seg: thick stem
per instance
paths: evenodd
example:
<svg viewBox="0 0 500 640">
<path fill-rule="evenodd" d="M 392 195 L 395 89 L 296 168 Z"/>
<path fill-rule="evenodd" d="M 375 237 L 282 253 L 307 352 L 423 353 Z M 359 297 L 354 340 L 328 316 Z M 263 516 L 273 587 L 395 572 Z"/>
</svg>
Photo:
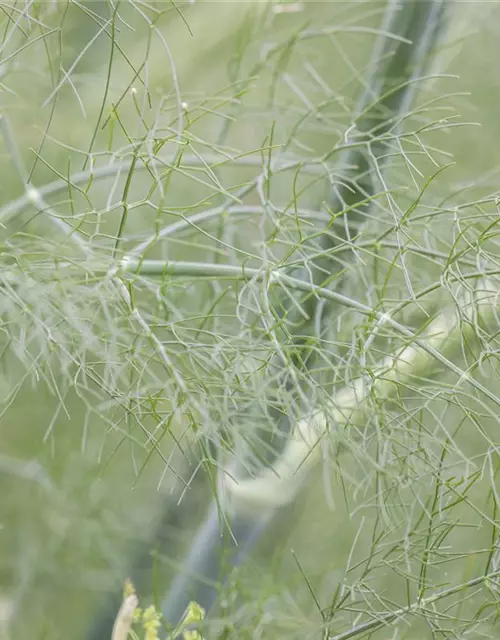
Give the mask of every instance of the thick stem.
<svg viewBox="0 0 500 640">
<path fill-rule="evenodd" d="M 387 140 L 380 140 L 390 133 L 397 134 L 413 100 L 417 79 L 421 76 L 431 50 L 439 35 L 443 22 L 444 2 L 440 0 L 425 2 L 409 0 L 390 0 L 382 27 L 383 32 L 401 35 L 412 44 L 381 36 L 375 48 L 371 71 L 372 75 L 368 80 L 369 87 L 361 99 L 355 123 L 357 130 L 366 144 L 348 152 L 341 160 L 341 165 L 356 166 L 356 173 L 346 176 L 343 189 L 335 191 L 330 204 L 334 211 L 350 208 L 376 194 L 377 183 L 373 161 L 377 162 L 386 150 Z M 192 598 L 208 611 L 216 598 L 217 587 L 207 585 L 230 575 L 228 570 L 221 575 L 221 542 L 219 509 L 215 501 L 196 538 L 185 564 L 185 574 L 177 577 L 163 604 L 163 612 L 170 624 L 175 624 Z M 228 512 L 226 518 L 241 551 L 229 560 L 229 570 L 241 561 L 272 519 L 272 511 L 261 505 L 264 515 L 258 517 L 259 501 L 253 502 L 252 517 L 239 515 L 242 511 L 236 497 L 232 504 L 235 516 Z M 325 266 L 313 264 L 309 270 L 297 274 L 293 280 L 305 280 L 316 287 L 324 281 Z M 315 300 L 310 297 L 306 311 L 310 318 L 314 317 Z M 326 252 L 332 243 L 326 233 L 321 243 Z M 303 341 L 304 329 L 303 323 L 295 323 L 300 327 L 297 342 Z M 361 206 L 355 217 L 363 217 L 367 207 Z M 251 485 L 253 480 L 242 476 L 242 482 Z M 346 223 L 346 237 L 349 237 L 349 219 Z M 381 63 L 382 57 L 387 59 L 385 66 Z M 285 426 L 284 430 L 290 434 L 290 428 Z M 428 353 L 430 348 L 425 344 L 424 348 Z M 339 301 L 340 294 L 334 296 Z"/>
<path fill-rule="evenodd" d="M 225 523 L 221 523 L 221 515 L 219 507 L 214 500 L 184 563 L 184 569 L 176 577 L 162 605 L 162 613 L 167 624 L 173 627 L 180 621 L 190 601 L 196 601 L 207 611 L 214 604 L 220 591 L 220 586 L 230 574 L 224 567 L 234 568 L 239 565 L 246 556 L 249 550 L 265 529 L 271 516 L 271 512 L 266 511 L 258 513 L 248 512 L 231 518 L 230 527 Z"/>
</svg>

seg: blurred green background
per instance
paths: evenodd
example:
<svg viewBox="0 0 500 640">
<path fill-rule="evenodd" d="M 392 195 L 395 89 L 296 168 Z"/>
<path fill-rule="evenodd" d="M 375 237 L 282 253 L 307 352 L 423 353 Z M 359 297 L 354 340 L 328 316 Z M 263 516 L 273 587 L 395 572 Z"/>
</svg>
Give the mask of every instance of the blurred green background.
<svg viewBox="0 0 500 640">
<path fill-rule="evenodd" d="M 342 140 L 361 89 L 384 2 L 305 2 L 286 13 L 265 2 L 132 3 L 56 2 L 4 3 L 0 17 L 0 112 L 6 133 L 0 146 L 0 207 L 6 207 L 24 194 L 23 176 L 14 158 L 18 152 L 34 186 L 41 186 L 83 170 L 90 172 L 79 191 L 65 187 L 48 196 L 49 216 L 30 205 L 1 221 L 4 280 L 0 383 L 1 399 L 0 588 L 5 638 L 83 638 L 91 620 L 120 589 L 139 546 L 154 568 L 140 584 L 145 600 L 160 600 L 213 495 L 192 434 L 197 429 L 211 434 L 241 418 L 237 410 L 223 404 L 235 379 L 223 367 L 211 369 L 217 338 L 196 363 L 182 348 L 182 321 L 172 357 L 193 390 L 199 384 L 214 424 L 193 425 L 186 403 L 159 363 L 149 339 L 131 326 L 118 295 L 105 276 L 123 209 L 120 203 L 128 172 L 92 181 L 91 168 L 156 152 L 179 166 L 165 174 L 163 195 L 154 174 L 139 159 L 127 197 L 131 205 L 119 250 L 127 251 L 169 222 L 221 203 L 255 177 L 266 163 L 266 147 L 291 141 L 286 151 L 312 170 L 273 175 L 270 199 L 292 208 L 296 205 L 317 210 L 329 189 L 322 165 L 314 161 Z M 295 504 L 282 510 L 245 565 L 235 573 L 224 595 L 227 635 L 214 631 L 213 637 L 299 638 L 322 637 L 321 618 L 304 575 L 326 608 L 347 569 L 368 557 L 381 517 L 367 472 L 346 458 L 351 485 L 341 482 L 333 466 L 317 470 Z M 450 4 L 453 47 L 449 52 L 445 77 L 435 78 L 419 98 L 421 104 L 438 96 L 416 117 L 441 123 L 422 137 L 440 163 L 454 162 L 428 187 L 427 210 L 445 201 L 451 210 L 439 220 L 414 227 L 415 239 L 430 234 L 445 253 L 456 241 L 456 203 L 477 201 L 498 191 L 498 159 L 500 84 L 497 4 L 482 2 Z M 263 233 L 258 213 L 242 216 L 233 228 L 211 223 L 154 245 L 147 257 L 239 263 L 243 256 L 234 247 L 253 253 Z M 226 285 L 190 278 L 165 284 L 166 305 L 144 281 L 139 283 L 138 303 L 161 322 L 206 316 Z M 492 529 L 466 501 L 449 518 L 463 523 L 449 534 L 457 561 L 448 570 L 466 581 L 485 566 L 479 550 L 491 544 Z M 377 557 L 365 588 L 400 603 L 405 561 L 390 558 L 391 543 L 402 539 L 397 526 L 382 526 L 388 556 Z M 214 336 L 231 337 L 231 352 L 243 358 L 247 348 L 234 305 L 235 287 L 207 323 Z M 388 178 L 391 188 L 406 187 L 395 199 L 408 204 L 435 169 L 423 153 L 415 160 L 423 173 L 416 189 L 401 158 L 395 159 Z M 438 419 L 452 431 L 464 416 L 463 408 L 415 397 L 415 421 Z M 375 276 L 375 257 L 368 256 L 345 286 L 353 298 L 365 299 L 367 282 L 388 276 L 385 263 Z M 443 264 L 417 259 L 408 266 L 416 290 L 438 280 Z M 480 234 L 497 213 L 494 200 L 465 209 L 464 223 Z M 87 262 L 51 218 L 75 224 L 94 246 Z M 486 443 L 466 427 L 456 440 L 471 459 L 484 454 Z M 469 501 L 486 510 L 492 487 L 485 472 L 470 491 Z M 417 622 L 393 636 L 385 629 L 372 638 L 432 638 L 432 631 Z M 387 297 L 395 301 L 410 296 L 400 272 L 388 284 Z M 159 546 L 150 539 L 165 508 L 171 518 Z M 490 621 L 472 635 L 451 637 L 496 637 Z M 386 502 L 404 527 L 405 509 L 391 503 L 390 490 Z M 352 318 L 341 327 L 341 341 L 349 342 Z M 157 453 L 145 429 L 162 435 Z M 260 206 L 255 190 L 243 199 L 246 206 Z M 368 236 L 372 237 L 391 217 L 387 211 Z M 238 157 L 211 170 L 215 159 Z M 20 281 L 11 291 L 9 273 Z M 247 390 L 243 397 L 250 408 L 253 397 Z M 395 577 L 395 566 L 401 566 L 401 584 Z M 495 430 L 486 416 L 482 428 Z"/>
</svg>

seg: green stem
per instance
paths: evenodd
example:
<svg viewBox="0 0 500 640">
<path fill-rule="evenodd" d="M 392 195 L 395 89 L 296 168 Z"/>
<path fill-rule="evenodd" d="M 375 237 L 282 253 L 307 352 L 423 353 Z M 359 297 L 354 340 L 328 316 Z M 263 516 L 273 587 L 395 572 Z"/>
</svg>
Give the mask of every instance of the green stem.
<svg viewBox="0 0 500 640">
<path fill-rule="evenodd" d="M 429 606 L 438 602 L 443 599 L 496 579 L 500 576 L 500 571 L 492 571 L 491 573 L 481 575 L 455 586 L 439 591 L 435 594 L 406 607 L 401 608 L 391 612 L 385 612 L 377 614 L 376 618 L 364 623 L 359 624 L 344 632 L 329 637 L 329 640 L 348 640 L 361 635 L 367 632 L 372 632 L 381 627 L 385 626 L 410 614 L 416 614 L 420 611 L 425 611 Z"/>
<path fill-rule="evenodd" d="M 380 170 L 381 158 L 386 153 L 387 133 L 396 135 L 413 99 L 417 79 L 421 76 L 431 49 L 440 31 L 444 4 L 441 0 L 430 2 L 390 0 L 381 30 L 387 34 L 379 38 L 372 60 L 368 89 L 362 97 L 353 125 L 361 134 L 361 145 L 347 151 L 340 160 L 343 165 L 357 168 L 348 173 L 342 187 L 333 194 L 330 205 L 334 212 L 352 208 L 363 201 L 369 200 L 376 192 L 376 180 L 382 180 Z M 317 260 L 294 277 L 272 271 L 271 282 L 278 282 L 285 287 L 308 291 L 321 289 L 322 295 L 331 302 L 355 309 L 393 328 L 430 356 L 448 367 L 463 379 L 468 376 L 449 361 L 431 345 L 415 337 L 413 333 L 386 314 L 381 314 L 339 293 L 318 286 L 325 282 L 324 260 Z M 215 577 L 203 572 L 204 562 L 194 550 L 202 547 L 209 558 L 219 549 L 218 534 L 211 525 L 216 503 L 201 529 L 186 563 L 186 573 L 177 578 L 163 605 L 164 615 L 169 616 L 187 604 L 186 594 L 194 598 L 201 596 L 206 600 L 201 605 L 208 609 L 217 595 L 215 590 L 201 590 L 203 581 Z M 265 510 L 260 516 L 254 512 L 248 523 L 244 522 L 240 543 L 245 547 L 245 540 L 253 540 L 264 530 L 270 515 Z M 290 322 L 297 343 L 303 342 L 304 322 Z M 345 238 L 349 239 L 351 218 L 363 219 L 368 205 L 346 219 Z M 310 295 L 302 310 L 313 320 L 314 314 L 315 298 Z M 152 245 L 143 242 L 130 257 L 137 258 Z M 331 238 L 325 233 L 321 240 L 320 249 L 328 250 L 331 246 Z M 269 274 L 262 270 L 254 270 L 253 277 L 269 279 Z M 301 315 L 295 308 L 288 306 L 288 313 L 291 319 Z M 493 394 L 471 379 L 473 385 L 491 398 Z M 221 270 L 227 274 L 227 265 L 217 265 Z M 387 38 L 388 33 L 397 34 L 398 38 Z M 284 439 L 283 447 L 292 445 Z M 387 57 L 388 62 L 382 63 L 382 57 Z M 156 241 L 157 237 L 151 239 L 151 244 Z M 201 574 L 200 579 L 193 577 Z M 245 482 L 253 482 L 247 478 Z"/>
</svg>

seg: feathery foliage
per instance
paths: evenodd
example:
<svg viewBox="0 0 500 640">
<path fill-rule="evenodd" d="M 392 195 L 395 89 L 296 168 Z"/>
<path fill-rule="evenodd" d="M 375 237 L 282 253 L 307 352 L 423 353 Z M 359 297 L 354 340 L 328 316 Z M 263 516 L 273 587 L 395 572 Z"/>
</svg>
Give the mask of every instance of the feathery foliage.
<svg viewBox="0 0 500 640">
<path fill-rule="evenodd" d="M 230 488 L 274 517 L 245 563 L 230 573 L 202 630 L 207 638 L 494 638 L 498 633 L 498 406 L 498 173 L 496 162 L 498 81 L 495 75 L 497 7 L 484 3 L 447 3 L 448 26 L 415 78 L 412 101 L 397 119 L 389 109 L 401 86 L 370 96 L 369 78 L 390 63 L 391 47 L 374 51 L 375 42 L 398 43 L 401 35 L 383 32 L 389 2 L 288 3 L 32 0 L 2 4 L 0 51 L 1 410 L 2 440 L 1 590 L 7 638 L 84 637 L 90 619 L 129 573 L 128 556 L 141 547 L 153 566 L 152 574 L 133 576 L 141 596 L 158 606 L 177 575 L 211 499 L 215 499 L 221 524 Z M 273 472 L 293 441 L 295 425 L 312 424 L 317 411 L 322 417 L 312 449 L 285 484 Z M 374 115 L 367 129 L 359 127 L 368 108 Z M 164 539 L 151 545 L 151 532 L 159 528 Z M 222 473 L 237 467 L 236 481 Z"/>
</svg>

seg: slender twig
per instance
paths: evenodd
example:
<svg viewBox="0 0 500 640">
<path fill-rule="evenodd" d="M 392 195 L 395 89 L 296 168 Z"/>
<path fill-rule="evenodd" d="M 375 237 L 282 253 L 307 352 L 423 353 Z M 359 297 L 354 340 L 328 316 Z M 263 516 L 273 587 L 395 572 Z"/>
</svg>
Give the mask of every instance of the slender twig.
<svg viewBox="0 0 500 640">
<path fill-rule="evenodd" d="M 419 600 L 408 606 L 389 612 L 380 613 L 372 620 L 359 624 L 344 632 L 329 637 L 329 640 L 348 640 L 361 635 L 367 632 L 372 632 L 379 628 L 398 620 L 410 614 L 417 614 L 432 605 L 444 599 L 485 583 L 500 577 L 500 571 L 494 571 L 487 574 L 483 574 L 458 585 L 439 591 L 431 596 Z"/>
<path fill-rule="evenodd" d="M 9 120 L 6 115 L 0 115 L 0 121 L 3 137 L 11 159 L 25 190 L 25 195 L 19 199 L 34 206 L 39 210 L 49 215 L 54 225 L 57 227 L 67 236 L 89 257 L 90 255 L 90 248 L 88 244 L 78 231 L 59 217 L 51 208 L 44 198 L 43 194 L 28 182 L 28 174 L 12 131 L 12 127 Z"/>
<path fill-rule="evenodd" d="M 241 154 L 241 155 L 204 154 L 202 161 L 197 155 L 184 153 L 180 167 L 175 163 L 177 153 L 170 156 L 155 158 L 145 158 L 147 162 L 137 163 L 134 172 L 151 171 L 151 165 L 157 168 L 166 168 L 174 171 L 179 170 L 183 167 L 203 167 L 208 164 L 213 168 L 234 162 L 243 166 L 258 167 L 262 166 L 262 159 Z M 127 173 L 130 169 L 133 159 L 111 163 L 107 165 L 73 173 L 69 178 L 62 178 L 46 184 L 38 188 L 31 185 L 31 189 L 36 189 L 38 197 L 45 198 L 66 191 L 70 188 L 112 178 L 116 178 Z M 272 170 L 276 173 L 298 170 L 315 175 L 325 175 L 325 163 L 321 160 L 304 163 L 303 159 L 296 159 L 288 158 L 284 155 Z M 29 208 L 33 203 L 33 195 L 29 192 L 9 202 L 0 208 L 0 222 L 5 223 L 18 214 Z M 254 152 L 259 153 L 260 149 Z"/>
<path fill-rule="evenodd" d="M 179 263 L 173 262 L 163 262 L 162 273 L 167 274 L 172 270 L 181 269 L 189 270 L 191 275 L 195 273 L 200 276 L 206 275 L 208 267 L 215 274 L 247 279 L 250 274 L 256 278 L 266 279 L 270 284 L 279 283 L 286 288 L 300 290 L 316 294 L 331 302 L 350 308 L 376 320 L 379 326 L 384 325 L 391 328 L 443 365 L 458 376 L 460 381 L 465 381 L 500 407 L 500 398 L 446 357 L 428 342 L 418 337 L 416 333 L 393 318 L 389 312 L 381 312 L 352 298 L 332 290 L 316 286 L 306 281 L 272 270 L 266 271 L 255 269 L 246 271 L 244 267 L 232 267 L 231 265 L 215 264 L 206 267 L 201 263 Z M 123 264 L 126 272 L 129 263 L 139 269 L 142 262 L 127 260 Z"/>
</svg>

